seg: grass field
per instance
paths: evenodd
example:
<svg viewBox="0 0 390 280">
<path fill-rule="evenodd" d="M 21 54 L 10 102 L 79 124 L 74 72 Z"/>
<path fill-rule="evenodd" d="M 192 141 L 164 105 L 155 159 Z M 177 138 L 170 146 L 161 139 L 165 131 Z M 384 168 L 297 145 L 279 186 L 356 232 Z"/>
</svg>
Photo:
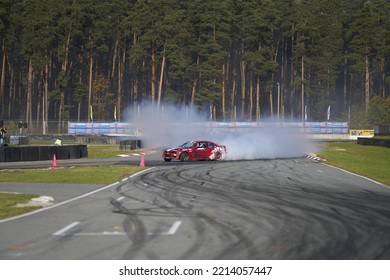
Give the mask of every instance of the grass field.
<svg viewBox="0 0 390 280">
<path fill-rule="evenodd" d="M 329 142 L 324 144 L 322 151 L 317 154 L 322 158 L 326 159 L 326 163 L 370 178 L 390 186 L 390 149 L 382 147 L 374 146 L 360 145 L 355 142 Z"/>
<path fill-rule="evenodd" d="M 101 145 L 94 144 L 92 145 L 88 145 L 88 158 L 92 159 L 101 158 L 108 158 L 117 156 L 119 154 L 124 154 L 132 152 L 133 151 L 127 150 L 123 151 L 119 150 L 119 145 L 115 144 Z M 138 149 L 137 152 L 139 151 Z"/>
<path fill-rule="evenodd" d="M 4 170 L 0 171 L 0 182 L 20 182 L 43 183 L 61 183 L 84 184 L 109 184 L 131 175 L 143 169 L 142 167 L 127 165 L 119 165 L 117 166 L 109 166 L 77 167 L 59 168 L 55 170 L 50 169 L 28 170 Z"/>
<path fill-rule="evenodd" d="M 12 216 L 18 215 L 30 211 L 31 211 L 36 209 L 40 207 L 34 207 L 30 206 L 26 207 L 16 207 L 16 205 L 20 203 L 21 204 L 29 202 L 30 199 L 37 197 L 37 195 L 29 194 L 25 194 L 5 193 L 1 193 L 0 196 L 0 219 L 3 219 Z"/>
</svg>

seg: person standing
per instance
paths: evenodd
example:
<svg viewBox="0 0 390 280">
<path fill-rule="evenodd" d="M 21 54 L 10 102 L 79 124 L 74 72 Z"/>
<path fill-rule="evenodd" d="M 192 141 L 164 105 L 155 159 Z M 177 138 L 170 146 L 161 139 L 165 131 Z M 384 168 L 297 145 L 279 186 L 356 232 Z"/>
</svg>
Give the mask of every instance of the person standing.
<svg viewBox="0 0 390 280">
<path fill-rule="evenodd" d="M 1 125 L 0 130 L 0 147 L 4 146 L 4 143 L 5 135 L 7 132 L 6 128 L 3 127 L 3 125 Z"/>
</svg>

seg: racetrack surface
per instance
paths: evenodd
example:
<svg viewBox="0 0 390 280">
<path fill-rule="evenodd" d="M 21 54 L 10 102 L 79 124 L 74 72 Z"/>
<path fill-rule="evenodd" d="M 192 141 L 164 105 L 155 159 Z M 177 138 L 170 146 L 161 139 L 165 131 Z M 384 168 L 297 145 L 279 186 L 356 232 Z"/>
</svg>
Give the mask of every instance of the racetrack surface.
<svg viewBox="0 0 390 280">
<path fill-rule="evenodd" d="M 290 159 L 183 163 L 162 163 L 124 181 L 51 209 L 18 219 L 0 223 L 0 259 L 231 259 L 390 259 L 390 188 L 369 180 L 305 158 Z"/>
</svg>

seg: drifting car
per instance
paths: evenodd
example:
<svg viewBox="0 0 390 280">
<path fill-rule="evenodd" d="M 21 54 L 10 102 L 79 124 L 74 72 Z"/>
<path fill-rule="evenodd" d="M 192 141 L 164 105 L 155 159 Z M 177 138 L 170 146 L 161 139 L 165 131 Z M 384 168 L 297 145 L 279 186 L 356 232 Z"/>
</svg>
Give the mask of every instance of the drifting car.
<svg viewBox="0 0 390 280">
<path fill-rule="evenodd" d="M 179 160 L 183 162 L 185 161 L 206 160 L 213 160 L 217 161 L 221 160 L 226 156 L 227 152 L 226 146 L 217 144 L 210 141 L 205 141 L 198 140 L 194 141 L 189 141 L 175 148 L 168 149 L 163 151 L 162 157 L 166 162 L 170 162 L 172 160 Z"/>
</svg>

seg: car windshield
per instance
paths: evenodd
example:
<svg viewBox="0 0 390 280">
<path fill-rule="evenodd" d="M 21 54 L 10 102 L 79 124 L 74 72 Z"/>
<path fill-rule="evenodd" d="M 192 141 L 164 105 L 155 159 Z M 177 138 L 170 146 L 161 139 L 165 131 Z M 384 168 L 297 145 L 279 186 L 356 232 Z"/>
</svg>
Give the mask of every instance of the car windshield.
<svg viewBox="0 0 390 280">
<path fill-rule="evenodd" d="M 191 148 L 193 146 L 194 142 L 195 141 L 189 141 L 179 146 L 181 148 Z"/>
</svg>

